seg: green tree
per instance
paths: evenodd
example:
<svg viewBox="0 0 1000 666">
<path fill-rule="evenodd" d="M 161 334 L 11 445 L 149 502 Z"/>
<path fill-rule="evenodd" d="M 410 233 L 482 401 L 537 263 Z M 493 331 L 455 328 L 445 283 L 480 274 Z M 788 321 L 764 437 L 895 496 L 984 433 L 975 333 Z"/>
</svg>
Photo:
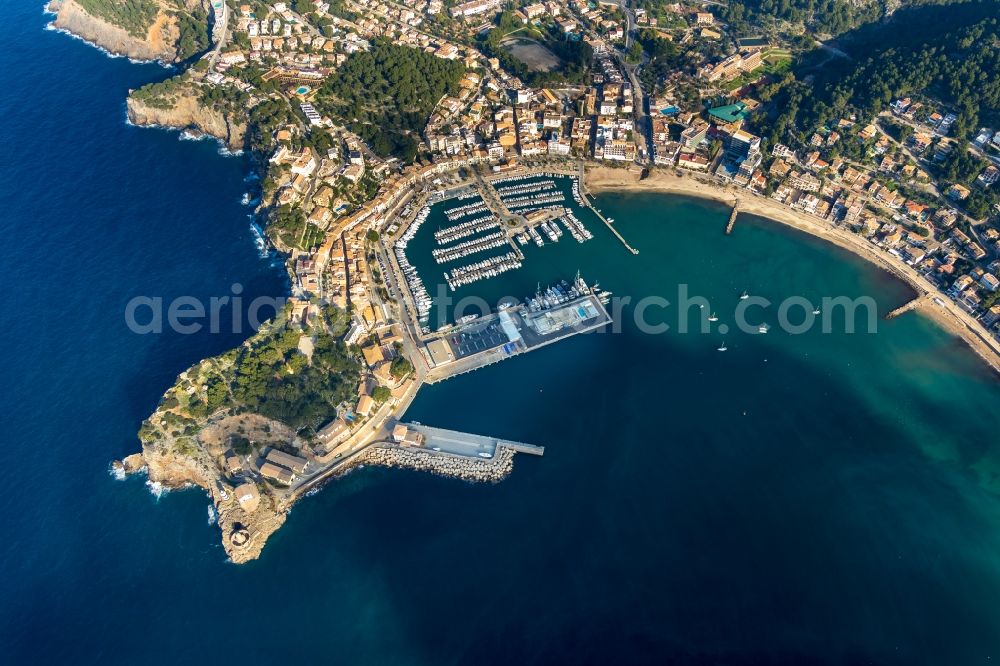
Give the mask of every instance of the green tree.
<svg viewBox="0 0 1000 666">
<path fill-rule="evenodd" d="M 404 356 L 400 355 L 392 361 L 390 368 L 391 375 L 396 379 L 400 379 L 412 373 L 414 369 L 412 363 Z"/>
</svg>

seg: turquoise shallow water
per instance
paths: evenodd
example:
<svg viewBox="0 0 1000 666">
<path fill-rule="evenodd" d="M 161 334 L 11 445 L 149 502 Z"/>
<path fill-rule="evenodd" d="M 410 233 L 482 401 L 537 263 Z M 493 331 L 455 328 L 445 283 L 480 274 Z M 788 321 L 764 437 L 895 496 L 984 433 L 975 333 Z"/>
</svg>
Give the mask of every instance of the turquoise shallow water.
<svg viewBox="0 0 1000 666">
<path fill-rule="evenodd" d="M 4 663 L 275 662 L 393 663 L 982 664 L 1000 651 L 1000 503 L 997 484 L 998 387 L 969 351 L 917 316 L 882 323 L 876 335 L 727 335 L 728 353 L 716 353 L 717 335 L 639 334 L 626 314 L 620 334 L 581 336 L 424 390 L 409 411 L 412 419 L 546 445 L 545 458 L 519 457 L 512 477 L 498 485 L 476 485 L 401 471 L 363 470 L 299 504 L 258 561 L 239 568 L 226 563 L 200 491 L 152 497 L 141 480 L 113 481 L 106 463 L 136 449 L 135 431 L 174 376 L 196 360 L 238 344 L 241 335 L 135 336 L 123 325 L 123 306 L 133 295 L 224 295 L 239 281 L 248 295 L 283 293 L 280 271 L 256 255 L 241 198 L 248 165 L 203 142 L 182 142 L 172 133 L 128 127 L 123 123 L 125 90 L 166 75 L 163 69 L 114 60 L 56 33 L 44 33 L 40 8 L 4 5 L 0 25 L 5 67 L 0 67 L 0 131 L 8 166 L 0 186 L 0 262 L 7 280 L 0 311 L 5 332 L 0 464 L 0 635 Z M 629 256 L 607 235 L 530 252 L 526 267 L 472 293 L 525 296 L 542 283 L 580 270 L 620 296 L 671 295 L 679 282 L 710 298 L 724 322 L 743 288 L 777 301 L 788 295 L 873 295 L 883 313 L 907 299 L 907 289 L 849 255 L 765 221 L 741 219 L 732 238 L 722 237 L 726 209 L 690 199 L 607 195 L 599 201 L 642 254 Z"/>
</svg>

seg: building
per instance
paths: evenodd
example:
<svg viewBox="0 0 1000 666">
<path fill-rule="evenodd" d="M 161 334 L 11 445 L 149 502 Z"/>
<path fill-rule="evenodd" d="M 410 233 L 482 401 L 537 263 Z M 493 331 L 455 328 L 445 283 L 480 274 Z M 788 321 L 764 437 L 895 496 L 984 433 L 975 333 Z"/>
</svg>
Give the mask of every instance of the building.
<svg viewBox="0 0 1000 666">
<path fill-rule="evenodd" d="M 329 451 L 346 438 L 350 431 L 350 425 L 342 418 L 337 418 L 326 425 L 317 432 L 317 440 L 322 448 Z"/>
<path fill-rule="evenodd" d="M 749 156 L 759 152 L 760 142 L 760 138 L 742 130 L 738 130 L 731 135 L 729 140 L 729 144 L 726 155 L 727 159 L 735 163 L 741 162 Z"/>
<path fill-rule="evenodd" d="M 749 112 L 747 105 L 741 101 L 736 103 L 709 109 L 708 114 L 713 118 L 726 124 L 739 122 L 745 119 Z"/>
<path fill-rule="evenodd" d="M 498 9 L 504 4 L 504 0 L 472 0 L 472 1 L 459 4 L 450 8 L 449 12 L 453 18 L 458 18 L 474 16 Z"/>
<path fill-rule="evenodd" d="M 630 141 L 622 139 L 613 139 L 613 140 L 605 142 L 604 146 L 603 159 L 617 161 L 634 161 L 636 156 L 636 145 Z"/>
<path fill-rule="evenodd" d="M 709 125 L 701 121 L 694 121 L 696 122 L 681 132 L 681 144 L 685 149 L 692 150 L 696 148 L 706 139 Z"/>
<path fill-rule="evenodd" d="M 239 505 L 246 513 L 253 513 L 259 506 L 260 497 L 258 489 L 255 483 L 247 482 L 235 487 L 234 494 Z"/>
<path fill-rule="evenodd" d="M 392 437 L 393 441 L 404 447 L 422 446 L 424 439 L 422 434 L 402 424 L 398 424 L 393 428 Z"/>
<path fill-rule="evenodd" d="M 302 474 L 306 469 L 309 461 L 303 458 L 286 453 L 277 449 L 272 448 L 268 453 L 265 460 L 270 463 L 276 465 L 286 468 L 297 474 Z"/>
<path fill-rule="evenodd" d="M 229 476 L 233 476 L 242 471 L 242 464 L 240 458 L 234 454 L 231 453 L 224 458 L 224 466 L 226 471 Z"/>
<path fill-rule="evenodd" d="M 370 413 L 374 405 L 374 400 L 367 394 L 361 396 L 357 404 L 356 411 L 359 415 L 367 417 Z"/>
<path fill-rule="evenodd" d="M 294 481 L 295 475 L 289 470 L 283 467 L 273 464 L 269 462 L 265 462 L 260 468 L 260 474 L 265 478 L 284 485 L 289 485 Z"/>
</svg>

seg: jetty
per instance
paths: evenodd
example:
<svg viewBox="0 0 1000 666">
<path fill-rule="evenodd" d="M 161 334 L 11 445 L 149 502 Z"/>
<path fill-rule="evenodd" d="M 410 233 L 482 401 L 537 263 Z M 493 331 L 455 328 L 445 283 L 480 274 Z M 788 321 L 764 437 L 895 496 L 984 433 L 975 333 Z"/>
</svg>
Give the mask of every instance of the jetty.
<svg viewBox="0 0 1000 666">
<path fill-rule="evenodd" d="M 726 235 L 730 235 L 732 233 L 739 210 L 739 199 L 737 198 L 734 203 L 733 208 L 726 227 L 725 232 Z"/>
<path fill-rule="evenodd" d="M 427 426 L 420 423 L 416 422 L 403 424 L 409 429 L 423 436 L 422 446 L 424 450 L 429 450 L 436 453 L 477 458 L 493 458 L 500 446 L 516 452 L 539 456 L 544 455 L 544 447 L 540 446 L 486 436 Z"/>
<path fill-rule="evenodd" d="M 885 317 L 886 320 L 890 320 L 912 310 L 914 310 L 930 303 L 932 299 L 932 294 L 926 293 L 913 299 L 889 312 Z"/>
<path fill-rule="evenodd" d="M 598 218 L 602 220 L 608 229 L 612 232 L 631 254 L 638 255 L 639 251 L 630 245 L 617 229 L 608 220 L 590 201 L 584 187 L 584 165 L 581 161 L 579 174 L 580 190 L 580 195 L 583 205 L 590 209 Z"/>
</svg>

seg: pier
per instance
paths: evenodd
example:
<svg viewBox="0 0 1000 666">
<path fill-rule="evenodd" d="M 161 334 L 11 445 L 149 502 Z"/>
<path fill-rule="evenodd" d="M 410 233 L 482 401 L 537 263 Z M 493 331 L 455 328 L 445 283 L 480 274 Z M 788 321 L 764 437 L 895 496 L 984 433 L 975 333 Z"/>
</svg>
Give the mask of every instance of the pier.
<svg viewBox="0 0 1000 666">
<path fill-rule="evenodd" d="M 585 206 L 589 208 L 598 218 L 602 220 L 608 229 L 612 232 L 631 254 L 638 255 L 639 251 L 631 246 L 612 224 L 593 206 L 588 197 L 584 187 L 584 163 L 581 161 L 579 172 L 580 196 L 581 200 Z"/>
<path fill-rule="evenodd" d="M 470 372 L 573 336 L 602 328 L 613 321 L 598 297 L 588 288 L 587 292 L 566 302 L 541 310 L 533 310 L 523 305 L 512 307 L 451 328 L 425 339 L 424 357 L 429 367 L 424 379 L 425 383 L 431 384 Z"/>
<path fill-rule="evenodd" d="M 739 199 L 737 198 L 734 203 L 733 208 L 726 227 L 725 232 L 726 235 L 730 235 L 732 233 L 739 210 Z"/>
<path fill-rule="evenodd" d="M 424 425 L 419 423 L 406 423 L 405 426 L 423 436 L 424 440 L 422 445 L 423 449 L 443 454 L 476 458 L 491 458 L 496 454 L 499 447 L 506 448 L 516 452 L 539 456 L 544 455 L 544 447 L 540 446 L 468 433 L 443 429 Z"/>
<path fill-rule="evenodd" d="M 886 320 L 890 320 L 909 311 L 914 310 L 930 303 L 932 298 L 931 294 L 927 293 L 915 298 L 889 312 L 885 317 Z"/>
</svg>

